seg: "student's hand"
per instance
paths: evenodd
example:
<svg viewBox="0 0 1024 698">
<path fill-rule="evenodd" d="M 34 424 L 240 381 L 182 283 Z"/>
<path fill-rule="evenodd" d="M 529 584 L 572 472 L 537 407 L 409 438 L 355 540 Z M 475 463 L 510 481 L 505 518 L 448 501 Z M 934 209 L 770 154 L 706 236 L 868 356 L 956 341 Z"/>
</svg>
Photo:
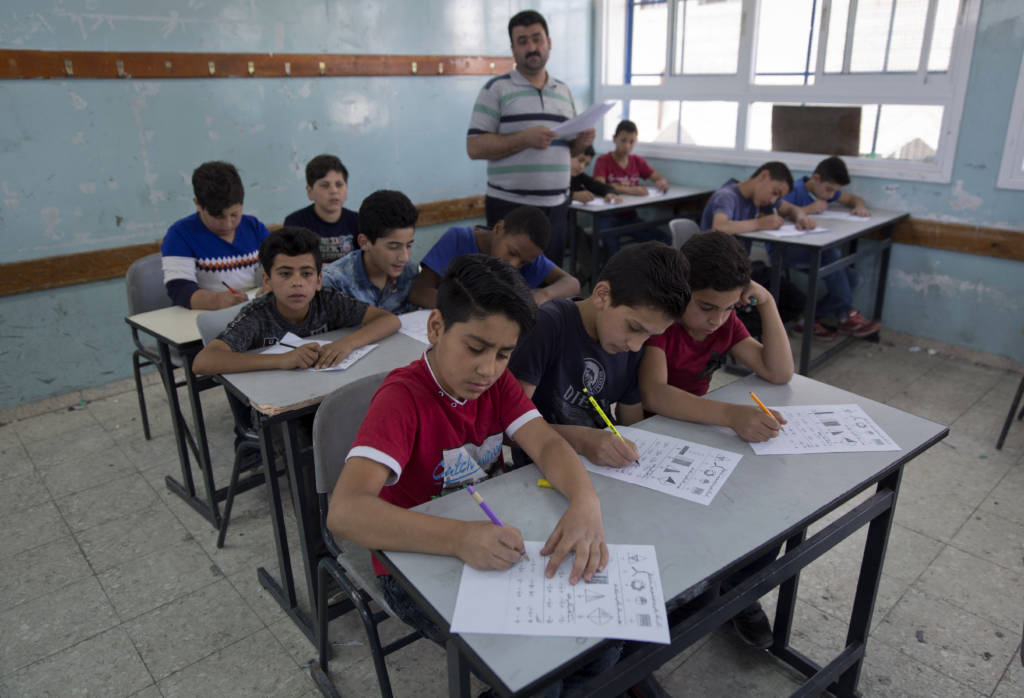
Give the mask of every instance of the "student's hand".
<svg viewBox="0 0 1024 698">
<path fill-rule="evenodd" d="M 851 214 L 855 216 L 864 217 L 870 217 L 871 214 L 869 209 L 863 204 L 858 204 L 851 210 Z"/>
<path fill-rule="evenodd" d="M 807 231 L 812 230 L 816 227 L 816 223 L 811 217 L 804 215 L 798 215 L 795 221 L 795 225 L 798 230 L 803 230 Z"/>
<path fill-rule="evenodd" d="M 624 441 L 609 430 L 603 430 L 593 429 L 593 436 L 587 439 L 582 455 L 595 465 L 620 468 L 627 466 L 637 460 L 639 456 L 635 443 L 627 439 Z"/>
<path fill-rule="evenodd" d="M 802 207 L 802 209 L 805 213 L 810 215 L 822 213 L 827 210 L 829 205 L 828 202 L 820 199 L 817 199 L 806 206 Z"/>
<path fill-rule="evenodd" d="M 604 196 L 604 200 L 609 203 L 622 203 L 622 198 L 613 193 L 609 193 Z"/>
<path fill-rule="evenodd" d="M 460 528 L 461 534 L 456 546 L 456 556 L 474 569 L 483 570 L 505 570 L 519 562 L 525 549 L 521 532 L 516 528 L 507 526 L 503 527 L 489 522 L 475 521 L 464 523 Z"/>
<path fill-rule="evenodd" d="M 280 359 L 280 363 L 279 368 L 286 370 L 301 368 L 308 368 L 314 365 L 320 355 L 320 345 L 314 341 L 300 346 L 292 351 L 279 355 Z"/>
<path fill-rule="evenodd" d="M 590 582 L 594 573 L 602 571 L 607 565 L 609 555 L 604 533 L 599 501 L 596 494 L 591 493 L 571 500 L 567 510 L 560 520 L 540 551 L 542 556 L 550 556 L 545 571 L 545 577 L 552 578 L 564 559 L 571 553 L 576 553 L 569 579 L 570 584 L 576 584 L 581 579 Z"/>
<path fill-rule="evenodd" d="M 762 442 L 778 436 L 780 424 L 785 424 L 786 420 L 779 412 L 772 410 L 775 420 L 768 416 L 757 406 L 731 404 L 728 409 L 728 419 L 729 425 L 740 437 L 749 442 Z"/>
<path fill-rule="evenodd" d="M 224 308 L 231 307 L 238 304 L 248 302 L 248 297 L 246 294 L 235 291 L 231 291 L 225 290 L 217 293 L 218 308 Z"/>
<path fill-rule="evenodd" d="M 555 132 L 543 125 L 539 125 L 520 132 L 521 136 L 528 147 L 540 149 L 546 149 L 557 136 Z"/>
<path fill-rule="evenodd" d="M 663 178 L 655 181 L 655 186 L 662 192 L 667 192 L 669 188 L 669 184 L 667 179 Z"/>
<path fill-rule="evenodd" d="M 573 200 L 583 203 L 589 202 L 595 198 L 594 194 L 586 190 L 582 190 L 573 192 L 572 196 Z"/>
<path fill-rule="evenodd" d="M 770 302 L 774 300 L 770 292 L 764 286 L 753 280 L 751 280 L 741 295 L 740 301 L 739 305 L 762 305 Z"/>
<path fill-rule="evenodd" d="M 351 353 L 353 348 L 342 338 L 321 347 L 319 359 L 314 366 L 319 369 L 328 368 L 338 364 Z"/>
<path fill-rule="evenodd" d="M 649 194 L 647 187 L 643 186 L 632 186 L 628 188 L 628 194 L 636 196 L 648 196 Z"/>
<path fill-rule="evenodd" d="M 773 211 L 772 213 L 760 215 L 757 221 L 757 230 L 777 230 L 782 226 L 784 222 L 783 218 Z"/>
</svg>

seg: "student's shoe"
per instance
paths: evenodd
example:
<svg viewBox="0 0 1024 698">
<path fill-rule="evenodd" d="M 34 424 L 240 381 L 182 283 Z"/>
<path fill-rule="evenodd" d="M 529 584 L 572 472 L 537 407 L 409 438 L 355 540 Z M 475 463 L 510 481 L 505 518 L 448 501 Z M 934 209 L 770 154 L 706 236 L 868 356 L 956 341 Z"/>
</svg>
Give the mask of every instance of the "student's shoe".
<svg viewBox="0 0 1024 698">
<path fill-rule="evenodd" d="M 773 645 L 773 636 L 771 627 L 767 617 L 759 603 L 755 602 L 753 606 L 746 608 L 734 617 L 731 622 L 739 637 L 747 644 L 759 649 L 767 649 Z"/>
<path fill-rule="evenodd" d="M 671 698 L 670 694 L 662 687 L 652 673 L 633 686 L 623 695 L 627 698 Z"/>
<path fill-rule="evenodd" d="M 856 309 L 851 309 L 838 327 L 838 332 L 845 335 L 851 335 L 855 337 L 863 337 L 871 335 L 877 332 L 881 327 L 880 321 L 873 321 L 866 318 Z"/>
<path fill-rule="evenodd" d="M 835 339 L 837 335 L 836 331 L 832 330 L 825 326 L 820 322 L 815 322 L 812 328 L 813 338 L 823 341 L 831 341 Z M 804 327 L 802 322 L 797 322 L 793 327 L 794 332 L 801 334 L 803 331 Z"/>
</svg>

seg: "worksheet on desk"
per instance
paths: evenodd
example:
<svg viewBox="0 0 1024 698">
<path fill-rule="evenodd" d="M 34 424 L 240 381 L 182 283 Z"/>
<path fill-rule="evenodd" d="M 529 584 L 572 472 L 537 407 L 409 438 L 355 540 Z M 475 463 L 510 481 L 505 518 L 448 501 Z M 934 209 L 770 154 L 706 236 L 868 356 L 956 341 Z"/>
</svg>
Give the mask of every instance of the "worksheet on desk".
<svg viewBox="0 0 1024 698">
<path fill-rule="evenodd" d="M 740 454 L 636 428 L 617 427 L 623 437 L 635 443 L 640 454 L 639 462 L 620 468 L 597 466 L 581 455 L 585 467 L 592 472 L 705 505 L 709 505 L 742 458 Z"/>
<path fill-rule="evenodd" d="M 569 576 L 574 558 L 570 555 L 550 580 L 544 574 L 548 559 L 540 555 L 541 541 L 524 541 L 528 557 L 505 571 L 482 571 L 464 566 L 451 625 L 452 633 L 514 634 L 519 635 L 610 638 L 668 644 L 670 639 L 662 585 L 654 546 L 609 544 L 609 563 L 603 571 L 595 574 L 592 581 L 569 585 Z"/>
<path fill-rule="evenodd" d="M 430 345 L 427 335 L 427 321 L 431 312 L 430 308 L 422 310 L 402 314 L 398 316 L 401 322 L 401 326 L 399 332 L 425 344 Z"/>
<path fill-rule="evenodd" d="M 830 209 L 820 213 L 812 214 L 812 218 L 836 219 L 850 221 L 867 222 L 872 220 L 872 216 L 858 216 L 854 215 L 848 210 Z"/>
<path fill-rule="evenodd" d="M 901 450 L 894 440 L 856 404 L 835 405 L 779 406 L 769 406 L 780 412 L 787 421 L 779 435 L 766 442 L 749 443 L 756 455 L 774 455 L 832 453 Z"/>
<path fill-rule="evenodd" d="M 758 231 L 764 234 L 779 237 L 793 237 L 808 234 L 828 232 L 828 229 L 817 225 L 813 230 L 801 230 L 796 227 L 795 223 L 785 223 L 780 228 L 773 230 L 768 230 Z"/>
<path fill-rule="evenodd" d="M 262 351 L 263 354 L 282 354 L 294 350 L 290 347 L 296 347 L 311 343 L 318 343 L 321 347 L 331 342 L 327 340 L 320 340 L 313 338 L 301 338 L 289 331 L 278 343 Z M 305 370 L 318 372 L 345 370 L 378 346 L 377 344 L 368 344 L 351 351 L 348 356 L 336 365 L 320 369 L 311 367 Z"/>
</svg>

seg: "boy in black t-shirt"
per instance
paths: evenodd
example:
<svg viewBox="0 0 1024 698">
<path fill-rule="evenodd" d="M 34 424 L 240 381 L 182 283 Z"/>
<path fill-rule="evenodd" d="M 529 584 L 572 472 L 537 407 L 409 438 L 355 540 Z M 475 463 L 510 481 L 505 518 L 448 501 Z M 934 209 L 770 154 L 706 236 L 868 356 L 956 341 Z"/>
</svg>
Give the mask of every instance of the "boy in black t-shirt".
<svg viewBox="0 0 1024 698">
<path fill-rule="evenodd" d="M 312 204 L 288 215 L 284 221 L 284 226 L 305 227 L 320 236 L 320 252 L 323 263 L 329 263 L 349 253 L 358 246 L 356 240 L 359 232 L 358 213 L 343 207 L 347 199 L 348 171 L 337 156 L 323 154 L 315 157 L 307 164 L 305 174 L 307 183 L 306 192 Z"/>
</svg>

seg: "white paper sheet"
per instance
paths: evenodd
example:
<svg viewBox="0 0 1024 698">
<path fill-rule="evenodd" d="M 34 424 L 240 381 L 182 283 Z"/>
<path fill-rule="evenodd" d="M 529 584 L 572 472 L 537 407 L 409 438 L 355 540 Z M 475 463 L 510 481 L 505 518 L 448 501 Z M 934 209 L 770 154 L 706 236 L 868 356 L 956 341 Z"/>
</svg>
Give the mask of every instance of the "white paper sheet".
<svg viewBox="0 0 1024 698">
<path fill-rule="evenodd" d="M 787 421 L 778 436 L 766 442 L 749 443 L 756 455 L 767 455 L 829 453 L 901 450 L 899 446 L 856 404 L 836 405 L 768 406 L 780 412 Z"/>
<path fill-rule="evenodd" d="M 506 571 L 477 571 L 466 565 L 463 570 L 451 626 L 451 632 L 549 636 L 613 638 L 669 644 L 670 639 L 660 574 L 654 547 L 649 545 L 625 545 L 609 544 L 609 563 L 603 572 L 595 574 L 593 582 L 570 585 L 568 579 L 574 557 L 567 557 L 551 580 L 544 577 L 544 572 L 548 559 L 540 555 L 541 541 L 524 541 L 529 560 L 523 560 Z"/>
<path fill-rule="evenodd" d="M 596 103 L 575 117 L 552 128 L 552 129 L 560 138 L 569 139 L 573 138 L 581 132 L 594 127 L 606 113 L 612 109 L 615 103 Z"/>
<path fill-rule="evenodd" d="M 401 322 L 401 326 L 399 332 L 428 345 L 431 344 L 427 338 L 427 320 L 432 310 L 428 309 L 421 310 L 402 314 L 398 316 Z"/>
<path fill-rule="evenodd" d="M 301 338 L 293 333 L 289 332 L 280 339 L 279 343 L 271 346 L 261 352 L 263 354 L 283 354 L 293 350 L 292 347 L 296 347 L 313 342 L 323 346 L 331 341 L 312 338 Z M 361 358 L 377 347 L 377 344 L 369 344 L 355 349 L 335 366 L 319 369 L 313 367 L 304 370 L 319 372 L 345 370 Z"/>
<path fill-rule="evenodd" d="M 813 230 L 799 230 L 794 223 L 784 223 L 779 229 L 773 230 L 769 230 L 759 231 L 765 234 L 777 237 L 788 237 L 799 236 L 807 234 L 828 232 L 828 229 L 817 225 Z"/>
<path fill-rule="evenodd" d="M 595 198 L 585 202 L 585 205 L 595 207 L 600 207 L 605 206 L 612 205 L 611 202 L 606 201 L 603 197 L 595 197 Z"/>
<path fill-rule="evenodd" d="M 830 209 L 820 213 L 813 214 L 812 218 L 836 219 L 840 220 L 866 222 L 873 220 L 871 216 L 855 216 L 847 210 L 842 210 Z"/>
<path fill-rule="evenodd" d="M 639 463 L 620 468 L 597 466 L 580 456 L 586 468 L 592 472 L 634 484 L 705 505 L 710 504 L 743 455 L 640 429 L 625 427 L 617 427 L 623 437 L 635 443 L 640 453 Z"/>
</svg>

